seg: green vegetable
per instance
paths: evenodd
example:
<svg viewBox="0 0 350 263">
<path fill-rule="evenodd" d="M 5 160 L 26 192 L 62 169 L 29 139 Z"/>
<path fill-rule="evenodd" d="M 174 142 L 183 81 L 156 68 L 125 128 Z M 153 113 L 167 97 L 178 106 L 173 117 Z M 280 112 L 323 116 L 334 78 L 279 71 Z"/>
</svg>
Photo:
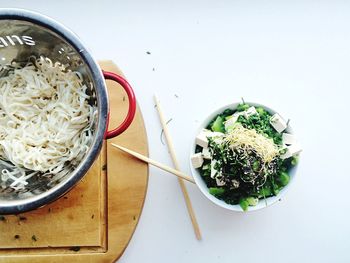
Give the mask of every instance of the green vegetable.
<svg viewBox="0 0 350 263">
<path fill-rule="evenodd" d="M 231 109 L 225 109 L 227 110 L 223 110 L 225 111 L 221 114 L 225 119 L 233 114 L 235 112 Z"/>
<path fill-rule="evenodd" d="M 281 172 L 278 178 L 277 179 L 277 180 L 280 184 L 282 186 L 286 186 L 289 182 L 290 178 L 288 174 L 289 173 L 283 172 Z"/>
<path fill-rule="evenodd" d="M 258 114 L 263 116 L 264 115 L 269 114 L 261 107 L 257 107 L 256 110 L 258 113 Z"/>
<path fill-rule="evenodd" d="M 287 151 L 287 149 L 285 148 L 283 149 L 282 149 L 278 152 L 280 152 L 280 155 L 282 155 L 286 153 Z"/>
<path fill-rule="evenodd" d="M 221 132 L 225 132 L 225 128 L 223 123 L 224 121 L 224 119 L 220 116 L 218 116 L 214 122 L 211 127 L 212 131 Z"/>
<path fill-rule="evenodd" d="M 279 191 L 280 193 L 280 188 L 274 188 L 273 191 L 273 193 L 275 196 L 278 195 Z"/>
<path fill-rule="evenodd" d="M 250 106 L 248 104 L 244 104 L 242 103 L 237 106 L 237 111 L 240 112 L 247 110 Z"/>
<path fill-rule="evenodd" d="M 257 205 L 259 200 L 257 199 L 259 198 L 251 197 L 247 197 L 246 200 L 250 206 L 254 206 Z"/>
<path fill-rule="evenodd" d="M 209 189 L 209 193 L 215 196 L 219 196 L 223 194 L 225 191 L 225 189 L 224 188 L 212 187 L 210 188 Z"/>
<path fill-rule="evenodd" d="M 270 187 L 267 186 L 263 187 L 260 191 L 260 197 L 264 198 L 265 197 L 271 196 L 272 194 Z"/>
<path fill-rule="evenodd" d="M 293 156 L 291 161 L 291 165 L 293 166 L 297 165 L 298 161 L 298 156 Z"/>
<path fill-rule="evenodd" d="M 203 174 L 202 175 L 206 177 L 210 176 L 211 172 L 210 170 L 203 170 Z"/>
<path fill-rule="evenodd" d="M 241 199 L 239 202 L 239 204 L 243 210 L 243 211 L 247 211 L 249 206 L 249 202 L 245 199 Z"/>
<path fill-rule="evenodd" d="M 260 167 L 260 162 L 257 160 L 256 159 L 253 163 L 253 167 L 252 167 L 254 171 L 258 171 Z"/>
</svg>

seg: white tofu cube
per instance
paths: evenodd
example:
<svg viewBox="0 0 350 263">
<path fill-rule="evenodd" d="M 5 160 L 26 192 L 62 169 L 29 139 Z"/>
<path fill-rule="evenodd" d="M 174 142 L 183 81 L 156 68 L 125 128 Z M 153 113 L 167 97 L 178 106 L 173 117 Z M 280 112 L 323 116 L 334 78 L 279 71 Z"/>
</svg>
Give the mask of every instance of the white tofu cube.
<svg viewBox="0 0 350 263">
<path fill-rule="evenodd" d="M 233 116 L 224 122 L 225 128 L 228 131 L 233 128 L 234 124 L 237 122 L 239 115 L 237 116 L 235 116 L 231 115 Z"/>
<path fill-rule="evenodd" d="M 203 164 L 204 161 L 201 153 L 195 153 L 197 154 L 193 154 L 191 157 L 191 162 L 194 168 L 200 168 Z"/>
<path fill-rule="evenodd" d="M 301 146 L 297 143 L 286 147 L 287 150 L 285 154 L 281 155 L 281 159 L 286 159 L 298 154 L 302 151 L 302 150 Z"/>
<path fill-rule="evenodd" d="M 288 147 L 290 151 L 293 156 L 299 154 L 302 150 L 302 148 L 300 144 L 297 143 L 289 146 Z"/>
<path fill-rule="evenodd" d="M 294 135 L 286 133 L 283 133 L 282 136 L 282 140 L 284 145 L 291 145 L 297 143 L 296 137 Z"/>
<path fill-rule="evenodd" d="M 245 112 L 244 110 L 244 115 L 247 120 L 250 116 L 257 114 L 256 108 L 253 106 L 249 107 Z"/>
<path fill-rule="evenodd" d="M 206 159 L 211 159 L 211 154 L 209 150 L 209 148 L 203 148 L 202 153 L 203 158 Z"/>
<path fill-rule="evenodd" d="M 244 115 L 244 111 L 240 112 L 236 111 L 238 112 L 236 112 L 231 116 L 236 117 L 238 117 L 242 115 Z"/>
<path fill-rule="evenodd" d="M 217 177 L 216 178 L 215 177 L 217 186 L 221 186 L 225 185 L 225 181 L 221 179 L 223 178 L 219 177 L 221 178 Z"/>
<path fill-rule="evenodd" d="M 208 146 L 208 140 L 207 138 L 208 130 L 203 129 L 197 136 L 195 142 L 196 140 L 196 144 L 204 148 L 207 148 Z"/>
<path fill-rule="evenodd" d="M 204 148 L 207 148 L 208 146 L 208 136 L 209 138 L 213 137 L 218 138 L 224 136 L 224 134 L 220 132 L 212 132 L 206 129 L 203 129 L 197 136 L 195 142 L 196 140 L 196 144 Z"/>
<path fill-rule="evenodd" d="M 217 163 L 217 161 L 216 160 L 212 160 L 211 163 L 211 178 L 213 178 L 213 179 L 217 177 L 217 176 L 221 176 L 221 172 L 215 168 L 215 167 Z"/>
<path fill-rule="evenodd" d="M 286 129 L 287 128 L 287 124 L 284 120 L 280 115 L 276 113 L 270 119 L 270 123 L 276 131 L 280 133 Z"/>
<path fill-rule="evenodd" d="M 220 137 L 224 136 L 224 133 L 219 132 L 215 132 L 207 131 L 207 137 Z"/>
</svg>

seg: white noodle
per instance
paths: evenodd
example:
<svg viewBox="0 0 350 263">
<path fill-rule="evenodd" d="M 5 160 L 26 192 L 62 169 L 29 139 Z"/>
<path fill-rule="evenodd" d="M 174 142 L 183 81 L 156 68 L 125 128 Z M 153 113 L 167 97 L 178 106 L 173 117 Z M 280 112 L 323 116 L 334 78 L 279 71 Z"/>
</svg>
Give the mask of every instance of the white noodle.
<svg viewBox="0 0 350 263">
<path fill-rule="evenodd" d="M 67 163 L 75 165 L 79 163 L 89 149 L 92 139 L 92 125 L 95 118 L 96 111 L 88 102 L 89 97 L 86 93 L 87 87 L 83 82 L 81 74 L 68 70 L 61 64 L 57 62 L 53 63 L 49 58 L 40 57 L 33 63 L 27 63 L 24 67 L 16 66 L 11 70 L 7 76 L 0 79 L 0 158 L 5 161 L 11 162 L 13 166 L 6 162 L 0 162 L 7 167 L 1 171 L 0 183 L 2 187 L 7 180 L 11 179 L 10 187 L 14 189 L 21 189 L 27 184 L 26 180 L 38 173 L 45 174 L 45 173 L 56 174 L 63 170 Z"/>
</svg>

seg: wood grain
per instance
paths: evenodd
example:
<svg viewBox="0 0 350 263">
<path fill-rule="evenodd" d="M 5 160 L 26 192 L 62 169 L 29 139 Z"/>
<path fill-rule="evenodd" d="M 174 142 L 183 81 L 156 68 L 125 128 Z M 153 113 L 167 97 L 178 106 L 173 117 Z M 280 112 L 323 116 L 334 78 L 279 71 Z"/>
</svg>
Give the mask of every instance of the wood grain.
<svg viewBox="0 0 350 263">
<path fill-rule="evenodd" d="M 0 262 L 113 262 L 121 256 L 129 242 L 135 229 L 142 210 L 148 183 L 148 166 L 123 153 L 104 143 L 101 153 L 90 170 L 78 184 L 66 195 L 53 203 L 39 209 L 24 214 L 13 216 L 6 216 L 4 220 L 0 220 Z M 134 121 L 128 130 L 121 135 L 108 141 L 117 143 L 137 151 L 148 156 L 147 138 L 142 116 L 138 108 Z M 110 104 L 110 127 L 116 127 L 123 119 L 127 111 L 127 96 L 119 85 L 111 81 L 107 81 Z M 120 70 L 110 61 L 104 61 L 100 63 L 102 69 L 120 74 Z"/>
</svg>

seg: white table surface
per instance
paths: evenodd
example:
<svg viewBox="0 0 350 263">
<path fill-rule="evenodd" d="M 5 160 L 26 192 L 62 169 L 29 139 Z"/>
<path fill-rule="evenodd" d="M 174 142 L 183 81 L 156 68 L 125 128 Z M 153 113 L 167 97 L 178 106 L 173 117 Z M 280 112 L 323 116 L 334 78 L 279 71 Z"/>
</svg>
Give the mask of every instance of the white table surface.
<svg viewBox="0 0 350 263">
<path fill-rule="evenodd" d="M 146 123 L 151 157 L 171 166 L 167 150 L 160 140 L 161 129 L 151 96 L 156 92 L 160 98 L 168 119 L 173 118 L 169 125 L 183 171 L 189 173 L 189 145 L 199 123 L 213 108 L 243 98 L 272 106 L 289 119 L 304 148 L 296 180 L 283 200 L 274 206 L 253 213 L 234 213 L 217 207 L 205 198 L 195 186 L 187 184 L 203 237 L 201 242 L 196 241 L 176 178 L 152 167 L 147 195 L 141 219 L 132 240 L 119 262 L 209 262 L 350 262 L 350 213 L 349 193 L 350 178 L 349 137 L 349 109 L 347 105 L 350 85 L 350 3 L 345 1 L 216 1 L 83 1 L 58 0 L 54 1 L 1 1 L 0 7 L 18 7 L 32 9 L 51 16 L 76 32 L 97 59 L 111 59 L 119 65 L 134 88 Z"/>
</svg>

